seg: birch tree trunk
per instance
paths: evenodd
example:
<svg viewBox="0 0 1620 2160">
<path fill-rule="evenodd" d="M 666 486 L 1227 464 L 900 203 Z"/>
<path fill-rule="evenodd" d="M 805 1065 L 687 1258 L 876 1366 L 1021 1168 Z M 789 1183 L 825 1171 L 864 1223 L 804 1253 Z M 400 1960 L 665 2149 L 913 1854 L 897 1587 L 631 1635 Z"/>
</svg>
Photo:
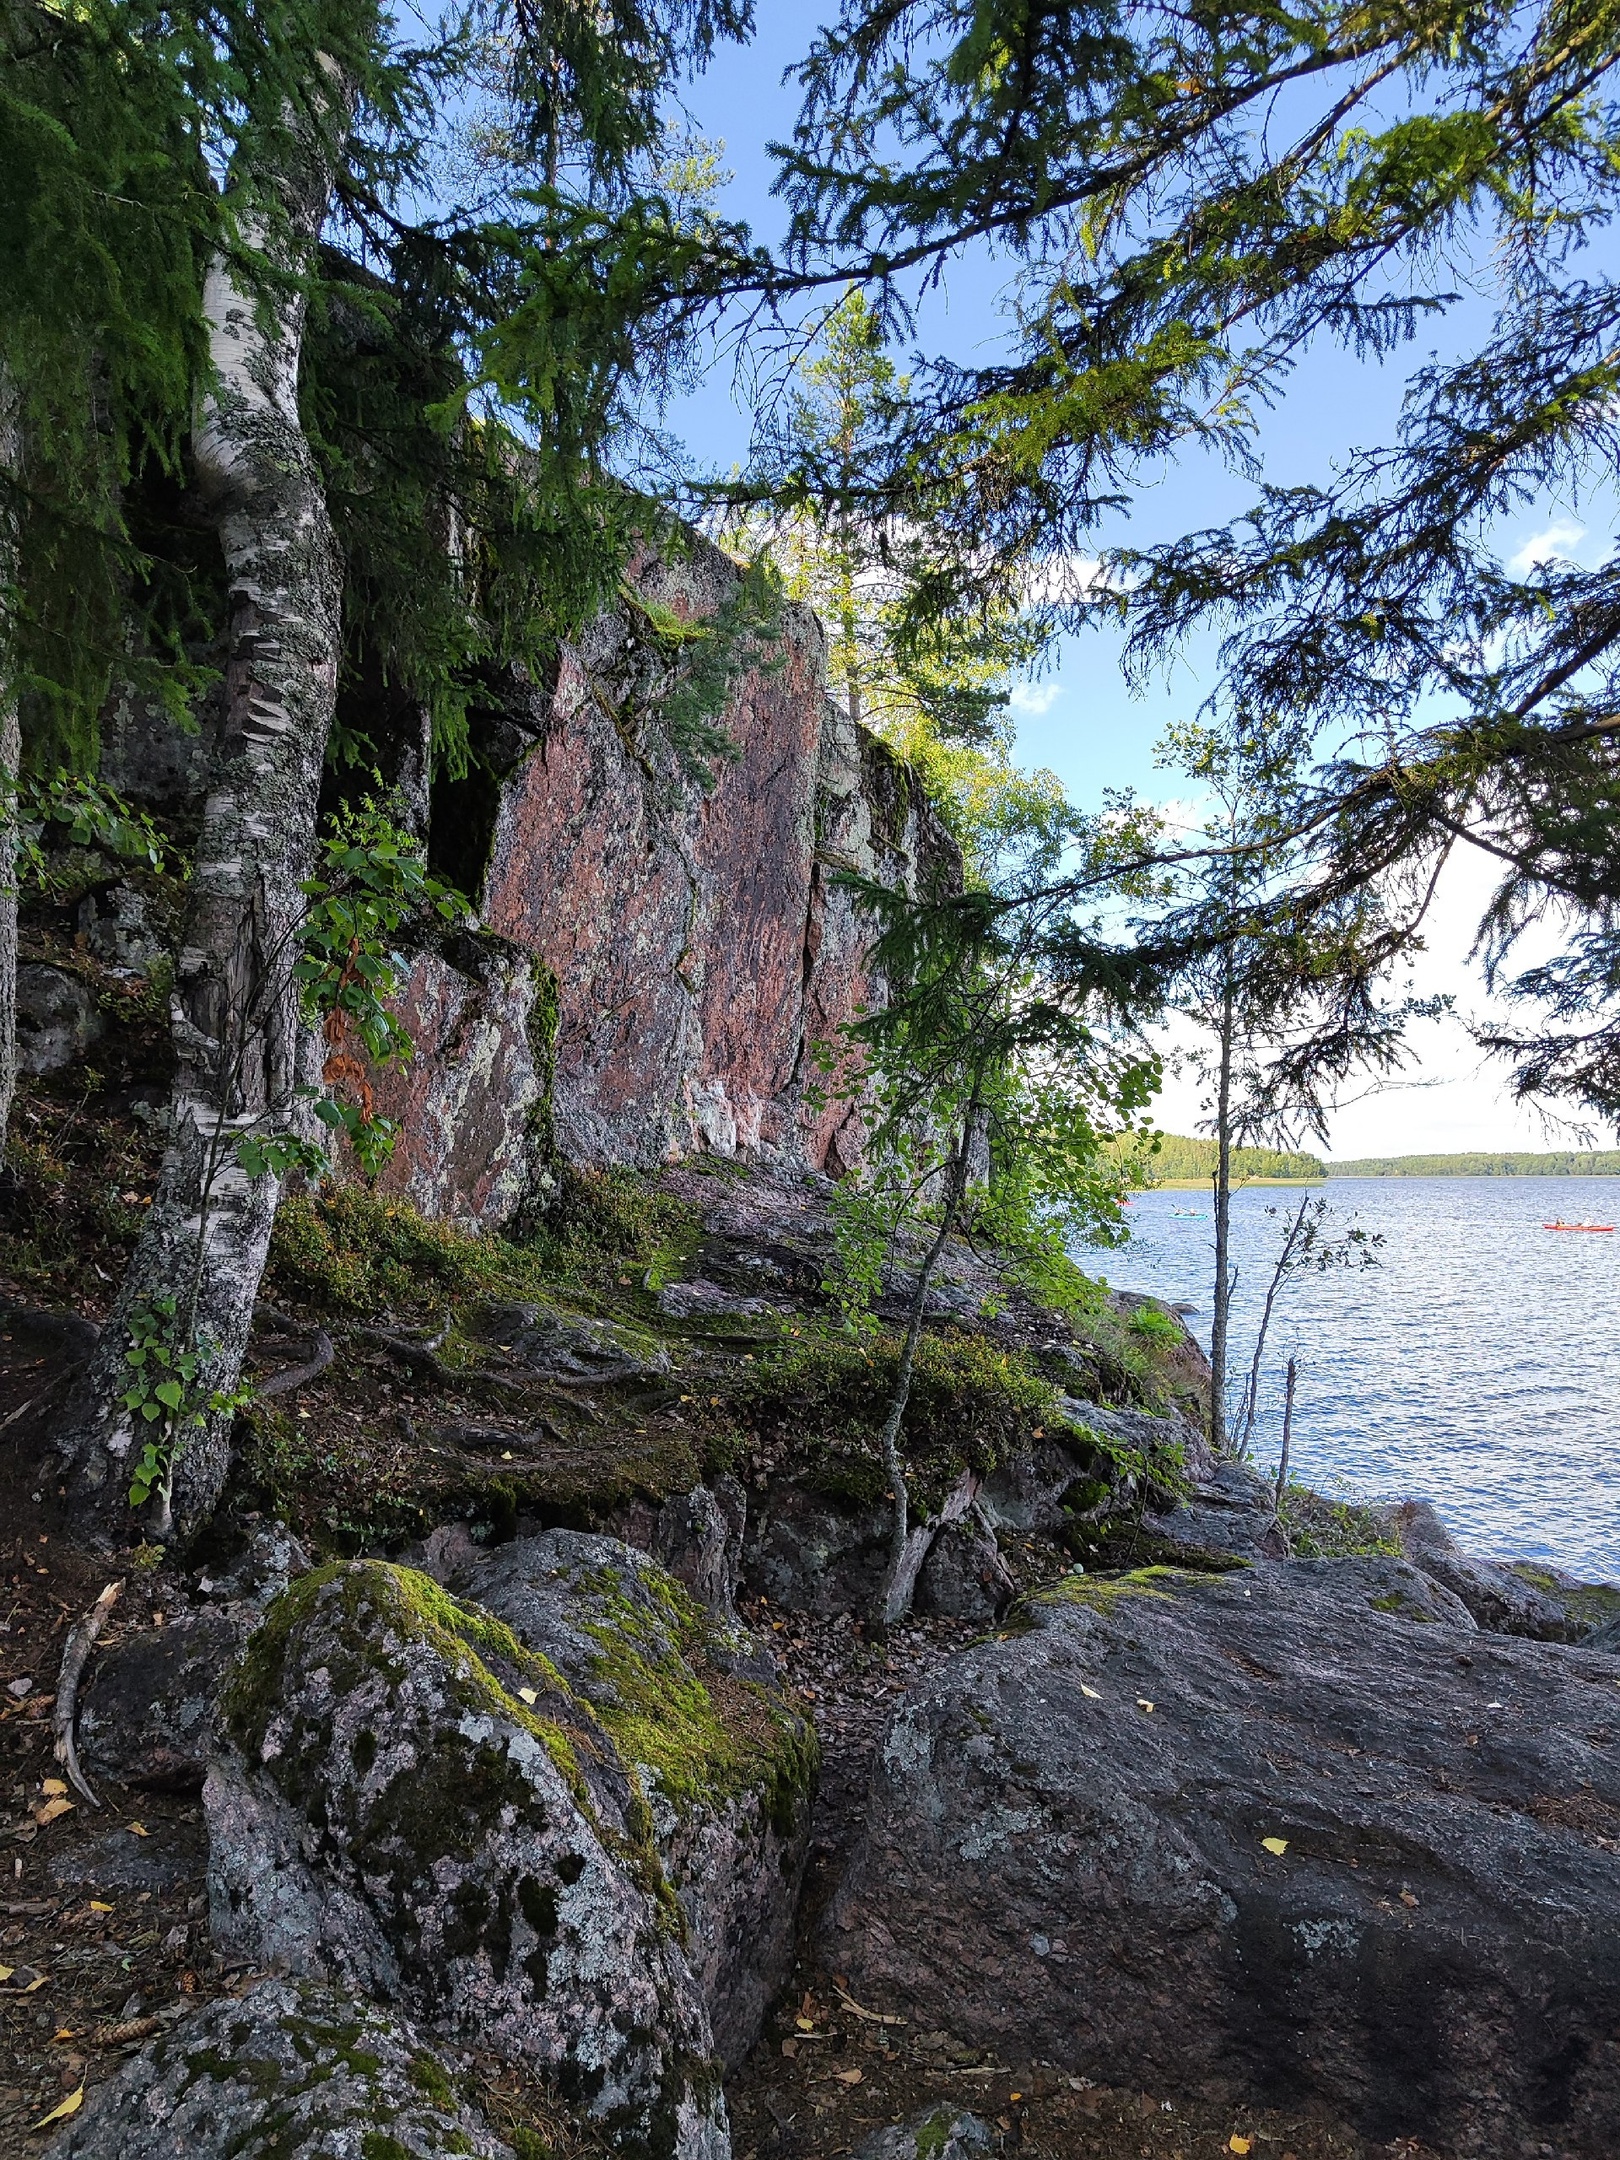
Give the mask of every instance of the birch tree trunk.
<svg viewBox="0 0 1620 2160">
<path fill-rule="evenodd" d="M 147 1433 L 124 1408 L 131 1313 L 174 1302 L 173 1331 L 203 1356 L 207 1389 L 228 1394 L 237 1385 L 280 1192 L 274 1176 L 247 1177 L 235 1157 L 241 1135 L 286 1129 L 307 1050 L 291 970 L 313 856 L 318 795 L 334 704 L 340 653 L 341 569 L 320 478 L 300 424 L 297 395 L 306 299 L 298 290 L 246 291 L 222 257 L 209 270 L 204 299 L 215 379 L 201 402 L 193 441 L 197 478 L 218 531 L 229 579 L 230 624 L 225 694 L 171 1008 L 176 1064 L 167 1150 L 148 1222 L 98 1349 L 73 1396 L 60 1440 L 70 1495 L 93 1533 L 120 1541 L 127 1534 L 129 1474 Z M 332 196 L 331 150 L 305 136 L 280 150 L 272 170 L 243 150 L 231 180 L 249 201 L 245 223 L 256 246 L 295 277 L 308 269 Z M 173 1492 L 180 1526 L 204 1518 L 217 1500 L 229 1465 L 231 1414 L 227 1409 L 181 1432 Z M 332 139 L 346 131 L 353 103 L 346 84 L 333 78 L 328 115 Z M 165 1533 L 166 1493 L 149 1528 Z"/>
<path fill-rule="evenodd" d="M 4 1155 L 16 1077 L 16 983 L 18 959 L 18 836 L 16 788 L 20 778 L 21 746 L 13 625 L 0 621 L 0 1160 Z M 15 478 L 21 468 L 21 437 L 12 385 L 4 369 L 0 369 L 0 473 Z M 5 596 L 16 576 L 15 541 L 10 505 L 0 501 L 0 608 L 10 611 Z"/>
</svg>

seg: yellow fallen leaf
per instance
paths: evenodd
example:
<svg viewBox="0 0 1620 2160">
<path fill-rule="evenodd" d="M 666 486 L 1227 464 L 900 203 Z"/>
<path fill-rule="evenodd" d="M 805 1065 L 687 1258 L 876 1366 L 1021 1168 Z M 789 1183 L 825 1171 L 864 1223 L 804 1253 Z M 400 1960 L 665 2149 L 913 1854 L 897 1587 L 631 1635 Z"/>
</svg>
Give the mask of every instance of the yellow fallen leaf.
<svg viewBox="0 0 1620 2160">
<path fill-rule="evenodd" d="M 34 2126 L 35 2130 L 41 2130 L 54 2123 L 67 2119 L 76 2113 L 82 2105 L 86 2087 L 82 2084 Z"/>
<path fill-rule="evenodd" d="M 111 1903 L 95 1900 L 91 1900 L 88 1907 L 92 1912 L 101 1913 L 111 1913 L 115 1908 Z"/>
<path fill-rule="evenodd" d="M 142 1823 L 135 1821 L 126 1826 L 131 1834 L 141 1837 L 147 1837 L 151 1834 Z"/>
<path fill-rule="evenodd" d="M 32 1994 L 45 1985 L 48 1976 L 41 1974 L 31 1981 L 21 1992 L 25 1994 Z"/>
<path fill-rule="evenodd" d="M 534 1705 L 538 1699 L 537 1691 L 533 1688 L 528 1686 L 521 1686 L 517 1691 L 520 1700 L 529 1705 Z"/>
<path fill-rule="evenodd" d="M 808 2016 L 800 2015 L 794 2020 L 799 2031 L 809 2032 L 814 2030 L 813 2022 Z"/>
<path fill-rule="evenodd" d="M 1260 1841 L 1264 1849 L 1275 1856 L 1282 1856 L 1288 1848 L 1288 1839 L 1273 1837 L 1266 1837 Z"/>
<path fill-rule="evenodd" d="M 53 2035 L 53 2043 L 68 2041 L 76 2037 L 75 2029 L 63 2027 L 57 2030 Z"/>
<path fill-rule="evenodd" d="M 0 1966 L 0 1984 L 10 1979 L 16 1969 L 8 1966 Z"/>
<path fill-rule="evenodd" d="M 1098 1700 L 1103 1699 L 1100 1692 L 1081 1682 L 1080 1687 L 1081 1694 L 1089 1699 Z"/>
<path fill-rule="evenodd" d="M 74 1808 L 75 1803 L 63 1797 L 54 1797 L 45 1801 L 35 1812 L 34 1820 L 43 1827 Z"/>
<path fill-rule="evenodd" d="M 1155 1705 L 1152 1701 L 1142 1698 L 1137 1698 L 1137 1706 L 1146 1713 L 1151 1713 L 1155 1710 Z"/>
<path fill-rule="evenodd" d="M 1229 2140 L 1228 2150 L 1236 2154 L 1247 2155 L 1252 2149 L 1252 2139 L 1234 2133 Z"/>
<path fill-rule="evenodd" d="M 47 1777 L 42 1782 L 42 1792 L 47 1796 L 56 1796 L 65 1795 L 68 1790 L 67 1784 L 62 1780 L 52 1777 Z"/>
</svg>

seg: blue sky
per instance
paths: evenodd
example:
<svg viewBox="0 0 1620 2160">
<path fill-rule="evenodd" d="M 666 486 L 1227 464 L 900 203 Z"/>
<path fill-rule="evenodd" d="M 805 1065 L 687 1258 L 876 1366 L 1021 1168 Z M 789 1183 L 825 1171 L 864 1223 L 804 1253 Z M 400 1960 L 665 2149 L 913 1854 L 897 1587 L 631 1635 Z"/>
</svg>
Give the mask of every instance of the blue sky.
<svg viewBox="0 0 1620 2160">
<path fill-rule="evenodd" d="M 1117 640 L 1100 631 L 1064 643 L 1044 677 L 1015 693 L 1020 759 L 1055 772 L 1074 801 L 1094 807 L 1105 789 L 1130 787 L 1161 801 L 1185 794 L 1174 774 L 1155 769 L 1153 747 L 1167 722 L 1192 715 L 1215 678 L 1214 641 L 1200 640 L 1140 696 L 1122 677 Z M 1437 351 L 1446 358 L 1480 321 L 1484 304 L 1472 296 L 1382 363 L 1328 345 L 1306 352 L 1278 403 L 1265 415 L 1257 444 L 1266 480 L 1279 485 L 1322 479 L 1347 451 L 1389 438 L 1407 374 Z M 1485 1147 L 1569 1145 L 1569 1134 L 1547 1130 L 1505 1101 L 1496 1070 L 1485 1070 L 1456 1022 L 1422 1029 L 1407 1084 L 1348 1106 L 1332 1129 L 1336 1155 Z M 724 48 L 686 97 L 699 132 L 724 142 L 723 164 L 732 175 L 722 206 L 767 239 L 782 230 L 782 205 L 772 198 L 768 140 L 789 135 L 797 109 L 797 90 L 780 79 L 812 30 L 809 14 L 764 2 L 759 35 L 747 48 Z M 1099 545 L 1126 540 L 1139 545 L 1230 518 L 1252 501 L 1255 483 L 1205 452 L 1191 452 L 1137 496 L 1130 515 L 1098 533 Z M 1001 331 L 999 266 L 982 255 L 954 264 L 919 309 L 914 347 L 967 359 L 992 349 Z M 1419 988 L 1450 991 L 1467 1011 L 1484 1003 L 1468 954 L 1473 922 L 1489 886 L 1488 868 L 1477 860 L 1460 864 L 1440 894 L 1429 955 L 1419 970 Z M 669 422 L 700 462 L 724 468 L 747 457 L 750 421 L 728 375 L 719 369 L 669 413 Z M 1549 501 L 1529 508 L 1501 532 L 1502 555 L 1548 550 L 1585 555 L 1608 546 L 1607 519 L 1595 526 L 1592 509 Z M 1199 1111 L 1193 1085 L 1172 1081 L 1161 1114 L 1169 1129 L 1189 1130 Z"/>
</svg>

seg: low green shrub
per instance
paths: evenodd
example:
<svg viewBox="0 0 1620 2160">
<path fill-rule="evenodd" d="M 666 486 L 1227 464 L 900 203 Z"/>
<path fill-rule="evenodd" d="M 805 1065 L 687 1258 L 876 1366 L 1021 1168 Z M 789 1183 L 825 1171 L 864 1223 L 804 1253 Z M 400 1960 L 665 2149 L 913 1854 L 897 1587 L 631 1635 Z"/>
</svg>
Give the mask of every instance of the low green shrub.
<svg viewBox="0 0 1620 2160">
<path fill-rule="evenodd" d="M 822 1487 L 864 1504 L 880 1499 L 887 1483 L 876 1450 L 877 1432 L 896 1376 L 900 1343 L 887 1333 L 864 1343 L 822 1334 L 757 1363 L 727 1397 L 728 1415 L 754 1426 L 764 1440 L 784 1443 L 788 1454 L 812 1461 Z M 1034 1433 L 1062 1425 L 1058 1391 L 1023 1353 L 998 1348 L 980 1337 L 953 1332 L 924 1336 L 917 1353 L 902 1434 L 902 1451 L 925 1494 L 967 1466 L 984 1473 Z"/>
<path fill-rule="evenodd" d="M 1284 1491 L 1278 1516 L 1296 1558 L 1338 1558 L 1364 1556 L 1401 1557 L 1401 1547 L 1376 1510 L 1350 1498 L 1333 1499 L 1291 1480 Z"/>
<path fill-rule="evenodd" d="M 282 1295 L 350 1312 L 431 1310 L 477 1295 L 531 1297 L 551 1288 L 610 1289 L 632 1282 L 655 1286 L 696 1233 L 693 1211 L 627 1171 L 567 1172 L 557 1200 L 532 1238 L 521 1244 L 495 1234 L 475 1236 L 424 1215 L 410 1203 L 357 1183 L 323 1185 L 317 1192 L 289 1195 L 278 1212 L 270 1260 L 270 1288 Z"/>
</svg>

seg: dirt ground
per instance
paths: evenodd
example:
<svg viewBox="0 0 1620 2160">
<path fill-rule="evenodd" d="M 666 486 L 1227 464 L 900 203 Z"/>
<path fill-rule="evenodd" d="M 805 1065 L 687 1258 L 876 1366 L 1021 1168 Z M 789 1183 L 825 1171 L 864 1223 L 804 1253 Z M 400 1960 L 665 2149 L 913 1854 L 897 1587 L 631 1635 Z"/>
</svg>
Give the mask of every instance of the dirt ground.
<svg viewBox="0 0 1620 2160">
<path fill-rule="evenodd" d="M 103 1790 L 96 1810 L 66 1789 L 52 1751 L 54 1690 L 67 1632 L 113 1575 L 106 1558 L 77 1549 L 62 1535 L 53 1492 L 38 1483 L 39 1460 L 17 1444 L 15 1427 L 0 1434 L 0 1843 L 0 2155 L 38 2151 L 46 2140 L 40 2124 L 75 2093 L 103 2077 L 144 2039 L 205 1997 L 242 1980 L 218 1965 L 209 1948 L 204 1903 L 205 1845 L 196 1797 Z M 31 1399 L 56 1362 L 12 1338 L 0 1346 L 0 1420 Z M 160 1572 L 130 1579 L 102 1640 L 111 1645 L 132 1627 L 154 1624 L 175 1588 Z"/>
</svg>

